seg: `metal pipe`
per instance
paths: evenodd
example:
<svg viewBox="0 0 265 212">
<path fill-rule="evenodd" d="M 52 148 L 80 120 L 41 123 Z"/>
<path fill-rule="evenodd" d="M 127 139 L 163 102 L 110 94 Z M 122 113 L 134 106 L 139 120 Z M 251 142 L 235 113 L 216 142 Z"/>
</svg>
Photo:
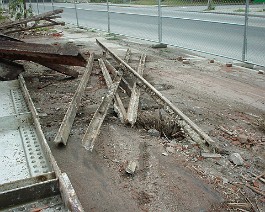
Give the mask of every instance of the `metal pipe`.
<svg viewBox="0 0 265 212">
<path fill-rule="evenodd" d="M 245 11 L 245 17 L 244 32 L 243 45 L 242 58 L 242 62 L 245 62 L 246 61 L 247 49 L 247 34 L 248 22 L 249 6 L 249 0 L 246 0 Z"/>
<path fill-rule="evenodd" d="M 37 1 L 37 11 L 39 15 L 39 4 L 38 0 Z"/>
<path fill-rule="evenodd" d="M 45 3 L 44 0 L 43 1 L 43 7 L 44 11 L 46 11 L 45 7 Z"/>
<path fill-rule="evenodd" d="M 51 2 L 53 10 L 54 12 L 54 2 L 55 1 L 51 0 Z"/>
<path fill-rule="evenodd" d="M 77 8 L 75 0 L 74 1 L 75 11 L 77 23 L 78 28 L 79 26 L 79 22 L 78 15 Z"/>
</svg>

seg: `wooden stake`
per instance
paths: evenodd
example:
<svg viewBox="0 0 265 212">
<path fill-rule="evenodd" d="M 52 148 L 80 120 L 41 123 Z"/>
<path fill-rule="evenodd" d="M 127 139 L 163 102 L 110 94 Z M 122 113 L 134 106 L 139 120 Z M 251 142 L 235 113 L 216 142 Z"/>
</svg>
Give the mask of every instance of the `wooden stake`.
<svg viewBox="0 0 265 212">
<path fill-rule="evenodd" d="M 140 89 L 136 84 L 136 80 L 133 85 L 131 96 L 128 109 L 127 117 L 128 121 L 132 126 L 135 124 L 137 117 L 138 108 L 140 95 Z M 145 65 L 146 56 L 147 55 L 143 54 L 141 56 L 137 70 L 137 72 L 141 77 L 143 74 L 143 73 Z"/>
<path fill-rule="evenodd" d="M 122 123 L 125 123 L 127 118 L 126 111 L 120 97 L 118 93 L 116 93 L 114 97 L 114 109 Z M 104 77 L 108 88 L 110 89 L 110 88 L 113 83 L 113 82 L 109 73 L 107 69 L 103 60 L 101 59 L 99 59 L 99 64 L 100 66 Z"/>
</svg>

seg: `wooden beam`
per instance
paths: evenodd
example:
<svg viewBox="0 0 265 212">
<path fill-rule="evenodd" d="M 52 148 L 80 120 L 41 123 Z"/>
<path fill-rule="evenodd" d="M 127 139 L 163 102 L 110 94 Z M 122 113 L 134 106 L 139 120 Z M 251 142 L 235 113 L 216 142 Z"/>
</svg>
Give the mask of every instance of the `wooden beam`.
<svg viewBox="0 0 265 212">
<path fill-rule="evenodd" d="M 118 87 L 121 80 L 121 74 L 118 74 L 110 88 L 107 92 L 102 101 L 100 105 L 94 115 L 90 123 L 82 140 L 82 143 L 85 148 L 86 149 L 92 151 L 94 146 L 95 141 L 100 131 L 101 126 L 104 120 L 107 113 L 109 107 L 113 99 Z"/>
<path fill-rule="evenodd" d="M 61 124 L 54 141 L 57 145 L 62 144 L 66 145 L 68 140 L 69 135 L 78 109 L 83 94 L 92 71 L 93 63 L 94 59 L 94 55 L 93 52 L 90 56 L 88 64 L 81 80 L 73 98 L 67 111 Z"/>
<path fill-rule="evenodd" d="M 136 80 L 133 85 L 131 96 L 129 103 L 128 111 L 127 116 L 128 121 L 132 126 L 135 124 L 137 117 L 138 108 L 140 95 L 140 89 L 141 88 L 137 87 Z M 137 70 L 137 72 L 141 77 L 143 74 L 143 73 L 145 65 L 146 58 L 146 54 L 142 54 L 141 56 Z"/>
<path fill-rule="evenodd" d="M 114 110 L 118 115 L 119 118 L 122 123 L 125 123 L 127 118 L 126 110 L 125 109 L 120 97 L 118 93 L 115 93 L 114 100 Z M 99 59 L 99 64 L 100 66 L 104 77 L 108 88 L 110 89 L 110 88 L 113 83 L 110 75 L 107 69 L 103 60 L 101 59 Z"/>
</svg>

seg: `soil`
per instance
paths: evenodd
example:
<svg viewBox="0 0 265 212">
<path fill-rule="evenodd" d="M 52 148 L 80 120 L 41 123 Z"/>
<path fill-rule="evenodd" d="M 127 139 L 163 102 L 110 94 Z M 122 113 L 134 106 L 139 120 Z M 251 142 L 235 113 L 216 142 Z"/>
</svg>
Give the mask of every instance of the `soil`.
<svg viewBox="0 0 265 212">
<path fill-rule="evenodd" d="M 62 171 L 67 173 L 73 185 L 85 211 L 230 211 L 238 209 L 229 207 L 226 203 L 246 203 L 245 211 L 261 211 L 265 209 L 264 196 L 258 194 L 245 186 L 247 182 L 264 193 L 264 183 L 256 179 L 252 174 L 259 175 L 265 171 L 265 75 L 252 70 L 235 66 L 229 67 L 217 61 L 210 63 L 210 59 L 173 47 L 162 49 L 155 49 L 148 43 L 84 29 L 78 29 L 69 26 L 62 28 L 56 28 L 57 33 L 46 33 L 36 36 L 28 35 L 23 39 L 28 42 L 49 43 L 58 43 L 73 42 L 79 47 L 81 52 L 93 52 L 98 56 L 102 55 L 102 50 L 96 45 L 95 38 L 99 39 L 122 58 L 123 58 L 128 47 L 133 52 L 129 63 L 133 68 L 137 67 L 141 53 L 147 53 L 146 67 L 144 73 L 144 78 L 148 81 L 194 122 L 225 150 L 221 153 L 221 158 L 203 158 L 199 146 L 184 137 L 183 139 L 165 136 L 153 136 L 147 130 L 152 128 L 152 123 L 148 128 L 140 124 L 133 127 L 122 124 L 111 107 L 102 125 L 100 134 L 92 152 L 85 150 L 81 143 L 85 131 L 89 124 L 107 89 L 97 61 L 95 61 L 91 78 L 88 84 L 76 117 L 67 145 L 63 147 L 56 146 L 53 141 L 66 111 L 80 81 L 84 68 L 74 67 L 80 74 L 77 79 L 72 79 L 41 66 L 28 62 L 24 64 L 26 70 L 23 74 L 34 103 L 40 115 L 40 120 L 45 136 L 56 159 Z M 142 91 L 140 106 L 141 113 L 148 112 L 157 117 L 158 111 L 153 100 Z M 243 166 L 234 165 L 229 159 L 230 153 L 239 153 L 245 162 Z M 126 173 L 125 169 L 129 161 L 134 161 L 137 165 L 135 173 L 131 175 Z M 120 89 L 119 92 L 127 108 L 128 98 Z M 187 59 L 189 64 L 183 64 L 180 57 Z M 111 58 L 107 56 L 111 63 L 118 67 Z"/>
</svg>

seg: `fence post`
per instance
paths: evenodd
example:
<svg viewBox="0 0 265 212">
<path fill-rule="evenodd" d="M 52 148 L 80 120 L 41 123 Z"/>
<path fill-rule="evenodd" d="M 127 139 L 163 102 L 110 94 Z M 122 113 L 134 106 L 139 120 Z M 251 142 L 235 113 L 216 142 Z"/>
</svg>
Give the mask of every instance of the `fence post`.
<svg viewBox="0 0 265 212">
<path fill-rule="evenodd" d="M 108 33 L 110 33 L 110 19 L 109 6 L 109 0 L 107 0 L 107 13 L 108 27 Z"/>
<path fill-rule="evenodd" d="M 37 1 L 37 9 L 39 15 L 39 4 L 38 0 Z"/>
<path fill-rule="evenodd" d="M 249 6 L 249 0 L 246 0 L 245 11 L 245 17 L 244 32 L 243 45 L 242 58 L 242 62 L 245 62 L 246 61 L 247 49 L 247 34 L 248 22 Z"/>
<path fill-rule="evenodd" d="M 79 22 L 77 9 L 76 2 L 76 0 L 74 0 L 75 11 L 77 23 L 77 27 L 79 27 Z"/>
<path fill-rule="evenodd" d="M 55 1 L 51 0 L 53 10 L 54 12 L 54 2 Z"/>
<path fill-rule="evenodd" d="M 161 0 L 158 0 L 158 40 L 161 45 L 162 42 L 162 17 L 161 4 Z"/>
<path fill-rule="evenodd" d="M 45 3 L 44 0 L 43 1 L 43 5 L 44 11 L 46 11 L 45 7 Z"/>
</svg>

